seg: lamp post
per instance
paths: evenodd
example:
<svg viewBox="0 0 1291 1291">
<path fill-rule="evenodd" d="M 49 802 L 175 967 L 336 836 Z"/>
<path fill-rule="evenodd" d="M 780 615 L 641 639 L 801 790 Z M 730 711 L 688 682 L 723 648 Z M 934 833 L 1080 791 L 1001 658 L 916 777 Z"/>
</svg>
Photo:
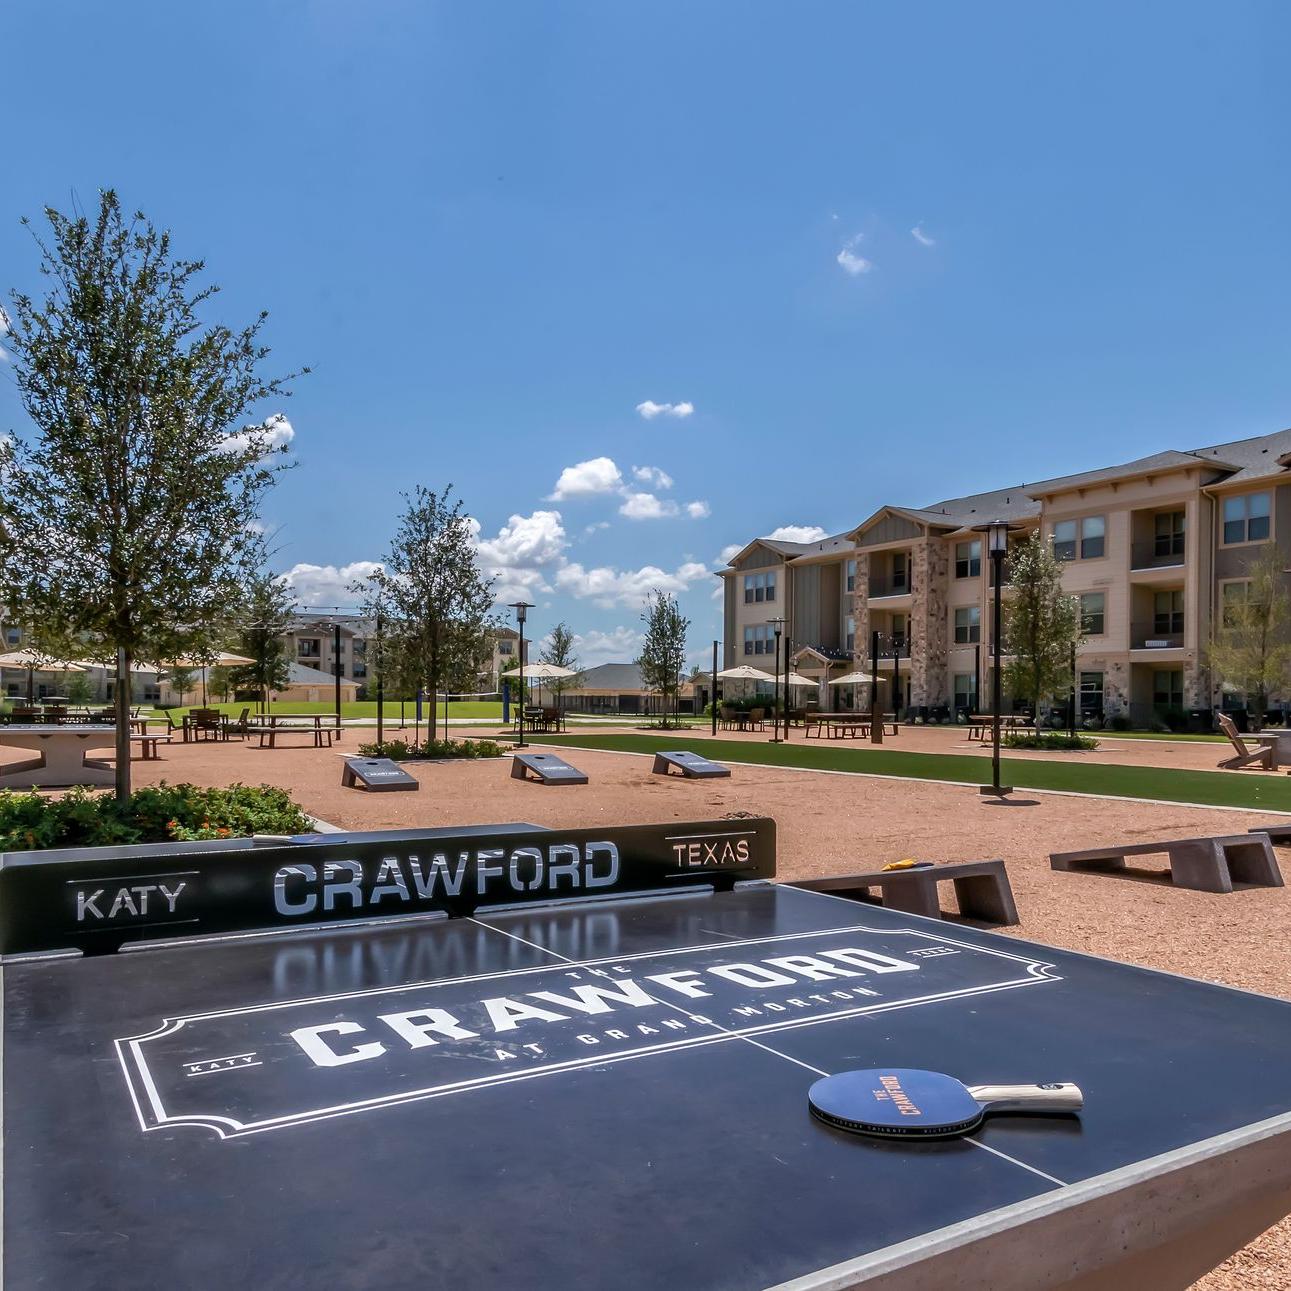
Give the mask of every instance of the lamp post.
<svg viewBox="0 0 1291 1291">
<path fill-rule="evenodd" d="M 781 638 L 787 622 L 786 618 L 779 618 L 768 621 L 773 630 L 775 639 L 775 690 L 773 694 L 773 734 L 771 742 L 781 742 L 779 715 L 775 709 L 775 703 L 780 702 L 781 686 L 780 660 L 781 656 Z M 787 714 L 788 679 L 787 654 L 787 640 L 785 653 L 786 661 L 783 683 L 784 708 Z"/>
<path fill-rule="evenodd" d="M 521 601 L 510 604 L 516 612 L 519 634 L 519 683 L 518 718 L 518 735 L 516 748 L 524 748 L 524 666 L 525 660 L 524 633 L 527 609 L 534 608 L 534 604 Z"/>
<path fill-rule="evenodd" d="M 711 716 L 711 735 L 716 738 L 718 717 L 717 696 L 718 653 L 719 645 L 718 640 L 713 640 L 712 667 L 712 682 L 710 698 Z"/>
<path fill-rule="evenodd" d="M 997 520 L 976 528 L 986 534 L 989 555 L 991 560 L 994 589 L 992 628 L 992 653 L 993 657 L 992 698 L 993 731 L 992 754 L 992 785 L 980 787 L 981 794 L 999 798 L 1011 792 L 1011 788 L 1000 784 L 1000 749 L 1002 694 L 1001 662 L 1002 654 L 1002 600 L 1003 566 L 1007 553 L 1008 527 L 1006 522 Z"/>
</svg>

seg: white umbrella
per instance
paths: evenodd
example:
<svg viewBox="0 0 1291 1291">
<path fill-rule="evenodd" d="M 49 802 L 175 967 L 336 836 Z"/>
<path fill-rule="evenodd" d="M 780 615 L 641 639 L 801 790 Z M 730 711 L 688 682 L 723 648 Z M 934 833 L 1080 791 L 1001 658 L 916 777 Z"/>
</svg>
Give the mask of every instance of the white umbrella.
<svg viewBox="0 0 1291 1291">
<path fill-rule="evenodd" d="M 533 679 L 538 682 L 564 679 L 577 676 L 578 672 L 562 666 L 544 662 L 525 665 L 523 673 L 525 680 Z M 522 670 L 518 667 L 500 675 L 504 677 L 513 677 L 519 680 Z"/>
<path fill-rule="evenodd" d="M 775 682 L 775 676 L 748 665 L 739 665 L 722 671 L 717 674 L 719 679 Z"/>
<path fill-rule="evenodd" d="M 871 674 L 861 671 L 854 671 L 836 678 L 830 678 L 828 685 L 853 685 L 866 684 L 872 680 Z M 880 676 L 879 681 L 885 680 L 884 676 Z"/>
<path fill-rule="evenodd" d="M 787 683 L 791 686 L 806 686 L 815 687 L 819 683 L 815 680 L 801 675 L 791 671 L 787 676 Z M 775 678 L 777 684 L 782 685 L 786 684 L 786 676 L 782 674 Z"/>
<path fill-rule="evenodd" d="M 87 670 L 78 664 L 68 662 L 51 662 L 48 657 L 28 649 L 27 648 L 0 654 L 0 667 L 10 667 L 26 669 L 28 673 L 28 701 L 31 702 L 34 696 L 34 673 L 38 671 L 43 672 L 82 672 Z"/>
<path fill-rule="evenodd" d="M 202 683 L 203 705 L 207 702 L 206 688 L 209 668 L 250 665 L 255 663 L 255 659 L 225 651 L 214 651 L 209 659 L 196 655 L 184 656 L 176 659 L 162 662 L 159 666 L 164 669 L 200 670 Z"/>
</svg>

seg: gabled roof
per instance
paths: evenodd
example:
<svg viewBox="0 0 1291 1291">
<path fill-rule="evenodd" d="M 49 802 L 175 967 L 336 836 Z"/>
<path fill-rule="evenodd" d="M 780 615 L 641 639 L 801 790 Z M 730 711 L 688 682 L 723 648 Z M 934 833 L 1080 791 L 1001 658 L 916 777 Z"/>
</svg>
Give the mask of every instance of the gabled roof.
<svg viewBox="0 0 1291 1291">
<path fill-rule="evenodd" d="M 335 675 L 291 660 L 288 665 L 288 686 L 335 686 Z M 343 676 L 341 680 L 342 687 L 358 685 L 354 680 Z"/>
<path fill-rule="evenodd" d="M 727 564 L 728 569 L 745 558 L 755 547 L 764 547 L 790 560 L 802 556 L 824 554 L 830 554 L 836 550 L 840 554 L 851 549 L 851 531 L 845 531 L 822 539 L 804 543 L 764 537 L 755 538 L 732 556 Z"/>
</svg>

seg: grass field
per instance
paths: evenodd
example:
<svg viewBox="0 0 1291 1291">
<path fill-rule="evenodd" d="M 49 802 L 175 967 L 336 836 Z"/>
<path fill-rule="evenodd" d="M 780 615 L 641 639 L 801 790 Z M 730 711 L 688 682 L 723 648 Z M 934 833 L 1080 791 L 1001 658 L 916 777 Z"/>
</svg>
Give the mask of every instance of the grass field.
<svg viewBox="0 0 1291 1291">
<path fill-rule="evenodd" d="M 1004 757 L 1001 762 L 1002 781 L 1015 787 L 1074 792 L 1107 797 L 1139 798 L 1206 806 L 1223 806 L 1291 812 L 1291 777 L 1276 778 L 1237 772 L 1201 771 Z M 720 761 L 857 773 L 978 785 L 989 777 L 989 762 L 977 756 L 908 752 L 884 749 L 842 749 L 799 744 L 777 745 L 718 740 L 703 742 L 702 754 Z M 678 737 L 649 734 L 590 734 L 533 737 L 535 742 L 638 753 L 678 747 Z"/>
<path fill-rule="evenodd" d="M 449 717 L 501 721 L 502 709 L 500 701 L 461 701 L 448 703 Z M 285 714 L 333 713 L 335 709 L 333 702 L 280 701 L 270 704 L 270 711 Z M 375 719 L 377 712 L 376 701 L 358 701 L 342 704 L 342 719 L 365 718 Z M 257 711 L 257 705 L 233 702 L 207 705 L 235 717 L 245 707 L 251 707 L 253 712 Z M 386 720 L 398 720 L 400 713 L 400 702 L 387 700 L 384 706 Z M 410 722 L 413 718 L 416 710 L 415 701 L 404 701 L 403 710 Z M 194 703 L 182 708 L 172 708 L 168 710 L 178 719 L 182 713 L 203 705 Z M 437 715 L 443 716 L 443 704 L 437 705 Z M 423 716 L 428 712 L 429 704 L 423 704 Z"/>
</svg>

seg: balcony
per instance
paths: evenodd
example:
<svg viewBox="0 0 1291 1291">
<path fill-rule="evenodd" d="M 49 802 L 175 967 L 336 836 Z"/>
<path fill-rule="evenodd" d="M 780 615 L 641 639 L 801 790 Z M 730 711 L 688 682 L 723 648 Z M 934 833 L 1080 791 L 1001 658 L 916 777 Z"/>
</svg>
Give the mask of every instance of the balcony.
<svg viewBox="0 0 1291 1291">
<path fill-rule="evenodd" d="M 887 597 L 907 596 L 911 594 L 912 588 L 908 578 L 900 578 L 894 579 L 890 577 L 878 576 L 869 578 L 868 585 L 868 597 L 872 600 Z"/>
<path fill-rule="evenodd" d="M 1161 620 L 1133 624 L 1131 634 L 1131 648 L 1135 650 L 1158 651 L 1183 650 L 1185 645 L 1184 636 L 1184 626 L 1181 618 L 1173 618 L 1168 622 Z"/>
<path fill-rule="evenodd" d="M 1134 542 L 1131 545 L 1131 571 L 1136 572 L 1147 572 L 1160 569 L 1171 569 L 1176 570 L 1184 566 L 1185 560 L 1182 534 L 1174 537 Z"/>
</svg>

